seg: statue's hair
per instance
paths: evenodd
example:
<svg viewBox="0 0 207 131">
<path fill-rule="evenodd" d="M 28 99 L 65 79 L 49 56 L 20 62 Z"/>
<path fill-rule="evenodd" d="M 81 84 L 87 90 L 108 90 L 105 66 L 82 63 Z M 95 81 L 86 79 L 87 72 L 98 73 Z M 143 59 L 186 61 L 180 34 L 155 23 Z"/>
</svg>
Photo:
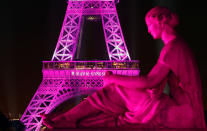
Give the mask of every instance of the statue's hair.
<svg viewBox="0 0 207 131">
<path fill-rule="evenodd" d="M 157 6 L 148 11 L 148 13 L 146 15 L 145 20 L 149 20 L 153 22 L 153 21 L 157 21 L 163 24 L 167 24 L 172 27 L 176 27 L 179 23 L 179 19 L 177 14 L 173 12 L 171 12 L 168 8 L 160 6 Z"/>
</svg>

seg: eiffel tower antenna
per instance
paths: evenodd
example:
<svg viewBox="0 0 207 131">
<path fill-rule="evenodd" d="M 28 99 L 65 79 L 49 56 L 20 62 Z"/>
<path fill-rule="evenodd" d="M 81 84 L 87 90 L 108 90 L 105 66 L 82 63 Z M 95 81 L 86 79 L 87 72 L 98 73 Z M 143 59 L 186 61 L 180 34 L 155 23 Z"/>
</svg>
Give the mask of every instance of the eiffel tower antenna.
<svg viewBox="0 0 207 131">
<path fill-rule="evenodd" d="M 23 122 L 26 127 L 26 130 L 31 131 L 37 131 L 41 130 L 42 123 L 42 119 L 40 115 L 42 113 L 46 114 L 51 112 L 61 104 L 65 101 L 78 96 L 79 97 L 83 95 L 89 95 L 103 87 L 103 77 L 106 71 L 111 71 L 115 74 L 125 75 L 132 76 L 139 75 L 139 66 L 138 61 L 134 61 L 130 58 L 123 35 L 118 17 L 116 8 L 115 4 L 119 2 L 119 0 L 68 0 L 68 5 L 63 23 L 62 29 L 51 61 L 43 61 L 43 79 L 39 87 L 30 102 L 27 108 L 21 118 L 21 122 Z M 85 16 L 89 18 L 87 19 L 93 20 L 100 17 L 103 27 L 104 35 L 109 58 L 109 61 L 74 61 L 75 54 L 77 51 L 78 43 L 81 44 L 81 26 L 84 22 L 82 18 Z"/>
</svg>

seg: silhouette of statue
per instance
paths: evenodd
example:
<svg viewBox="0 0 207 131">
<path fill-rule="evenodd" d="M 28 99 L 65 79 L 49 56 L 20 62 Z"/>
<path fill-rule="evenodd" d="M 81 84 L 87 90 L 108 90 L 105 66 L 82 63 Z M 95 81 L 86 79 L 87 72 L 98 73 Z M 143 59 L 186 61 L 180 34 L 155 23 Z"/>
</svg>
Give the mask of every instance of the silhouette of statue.
<svg viewBox="0 0 207 131">
<path fill-rule="evenodd" d="M 165 7 L 156 6 L 147 13 L 145 19 L 148 29 L 148 31 L 154 39 L 162 39 L 164 46 L 157 61 L 157 62 L 149 73 L 145 76 L 128 76 L 114 75 L 109 72 L 106 75 L 104 79 L 105 87 L 90 96 L 85 100 L 70 110 L 61 114 L 45 115 L 42 116 L 44 119 L 43 123 L 50 128 L 65 128 L 88 127 L 145 127 L 150 128 L 154 127 L 159 128 L 206 128 L 205 124 L 202 101 L 202 89 L 199 71 L 193 55 L 185 41 L 176 33 L 175 28 L 179 23 L 178 16 Z M 163 91 L 167 82 L 170 88 L 170 94 L 168 95 L 164 94 Z"/>
</svg>

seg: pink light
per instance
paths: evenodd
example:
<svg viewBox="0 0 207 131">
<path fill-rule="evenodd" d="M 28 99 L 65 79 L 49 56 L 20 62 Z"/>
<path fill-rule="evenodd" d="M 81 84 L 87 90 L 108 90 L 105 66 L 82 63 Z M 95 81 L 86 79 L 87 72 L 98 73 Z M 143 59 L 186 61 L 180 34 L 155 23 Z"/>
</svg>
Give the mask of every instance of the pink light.
<svg viewBox="0 0 207 131">
<path fill-rule="evenodd" d="M 27 108 L 22 117 L 21 120 L 29 131 L 40 130 L 42 123 L 42 119 L 39 113 L 44 113 L 46 114 L 50 112 L 60 104 L 66 100 L 71 98 L 75 96 L 86 94 L 90 94 L 103 87 L 103 77 L 106 71 L 111 71 L 115 74 L 134 76 L 139 74 L 139 66 L 138 61 L 131 61 L 125 42 L 120 24 L 115 5 L 120 0 L 69 0 L 68 5 L 63 24 L 56 48 L 51 61 L 43 61 L 43 79 L 38 89 Z M 94 16 L 98 15 L 101 16 L 107 50 L 110 61 L 72 61 L 75 53 L 79 38 L 80 30 L 82 22 L 82 17 L 87 15 L 88 16 Z"/>
</svg>

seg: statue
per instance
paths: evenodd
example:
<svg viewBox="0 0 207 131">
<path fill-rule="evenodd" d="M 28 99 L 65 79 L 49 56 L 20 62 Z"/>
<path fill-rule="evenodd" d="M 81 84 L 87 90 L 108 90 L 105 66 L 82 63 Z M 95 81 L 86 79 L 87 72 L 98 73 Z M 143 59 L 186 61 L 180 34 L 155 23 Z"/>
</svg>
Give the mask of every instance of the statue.
<svg viewBox="0 0 207 131">
<path fill-rule="evenodd" d="M 70 110 L 61 114 L 49 115 L 51 114 L 42 115 L 44 124 L 50 128 L 65 128 L 88 127 L 124 127 L 169 128 L 206 128 L 205 124 L 202 101 L 202 89 L 199 71 L 193 55 L 187 44 L 176 32 L 174 28 L 179 24 L 178 16 L 165 7 L 156 6 L 147 13 L 145 19 L 148 29 L 148 31 L 154 39 L 160 39 L 163 41 L 164 45 L 159 58 L 150 72 L 145 76 L 128 76 L 114 75 L 108 71 L 104 79 L 105 86 L 100 90 L 90 96 L 85 100 Z M 170 89 L 170 94 L 168 95 L 163 93 L 164 88 L 167 82 L 168 82 Z"/>
</svg>

